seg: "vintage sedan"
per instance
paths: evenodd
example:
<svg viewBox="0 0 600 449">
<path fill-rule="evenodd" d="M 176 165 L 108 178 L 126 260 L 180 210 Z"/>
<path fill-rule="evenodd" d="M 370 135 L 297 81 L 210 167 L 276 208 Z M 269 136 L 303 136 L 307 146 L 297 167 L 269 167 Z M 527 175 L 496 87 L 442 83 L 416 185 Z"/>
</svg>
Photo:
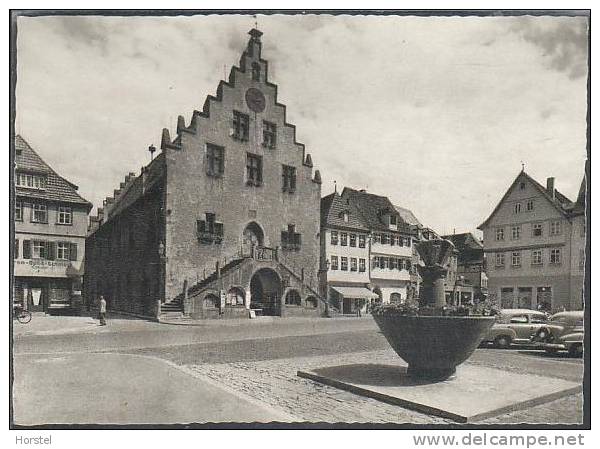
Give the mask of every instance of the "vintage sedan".
<svg viewBox="0 0 600 449">
<path fill-rule="evenodd" d="M 568 311 L 564 312 L 560 312 L 550 317 L 548 323 L 540 328 L 532 339 L 533 343 L 544 349 L 549 353 L 555 353 L 559 351 L 567 351 L 572 357 L 581 357 L 583 353 L 584 323 L 584 318 L 583 311 Z"/>
<path fill-rule="evenodd" d="M 531 339 L 538 331 L 542 327 L 547 324 L 548 315 L 544 312 L 526 309 L 503 309 L 497 316 L 496 321 L 490 330 L 482 340 L 482 344 L 492 343 L 499 348 L 508 348 L 512 344 L 531 344 Z"/>
</svg>

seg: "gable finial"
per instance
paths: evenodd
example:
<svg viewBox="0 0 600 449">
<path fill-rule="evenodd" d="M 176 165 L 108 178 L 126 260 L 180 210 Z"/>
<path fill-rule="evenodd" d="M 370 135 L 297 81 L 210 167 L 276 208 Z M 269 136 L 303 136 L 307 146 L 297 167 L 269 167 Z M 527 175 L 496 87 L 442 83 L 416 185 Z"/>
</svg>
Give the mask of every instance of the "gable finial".
<svg viewBox="0 0 600 449">
<path fill-rule="evenodd" d="M 521 162 L 522 170 L 520 171 L 524 172 L 525 166 L 525 164 L 522 160 Z"/>
<path fill-rule="evenodd" d="M 337 193 L 337 181 L 335 180 L 333 181 L 334 185 L 334 193 Z"/>
</svg>

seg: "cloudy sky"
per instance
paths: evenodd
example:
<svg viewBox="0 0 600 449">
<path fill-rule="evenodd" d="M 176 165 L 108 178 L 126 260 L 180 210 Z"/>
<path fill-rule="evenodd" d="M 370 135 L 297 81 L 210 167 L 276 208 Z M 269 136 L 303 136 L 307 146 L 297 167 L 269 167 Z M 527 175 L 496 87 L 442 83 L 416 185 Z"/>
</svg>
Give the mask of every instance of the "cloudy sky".
<svg viewBox="0 0 600 449">
<path fill-rule="evenodd" d="M 306 145 L 323 177 L 322 195 L 332 192 L 333 182 L 389 196 L 394 203 L 411 209 L 424 224 L 444 233 L 473 231 L 489 214 L 524 164 L 526 171 L 543 184 L 547 176 L 555 176 L 558 189 L 575 200 L 583 173 L 586 149 L 587 18 L 536 17 L 437 17 L 257 16 L 263 35 L 263 57 L 270 62 L 270 80 L 279 85 L 279 101 L 288 106 L 288 121 L 297 125 L 297 138 Z M 149 161 L 148 144 L 159 145 L 162 127 L 169 127 L 173 136 L 178 114 L 189 119 L 239 59 L 255 19 L 249 16 L 199 16 L 191 17 L 68 17 L 18 18 L 17 130 L 57 172 L 80 186 L 80 193 L 98 207 L 129 171 L 137 171 Z"/>
</svg>

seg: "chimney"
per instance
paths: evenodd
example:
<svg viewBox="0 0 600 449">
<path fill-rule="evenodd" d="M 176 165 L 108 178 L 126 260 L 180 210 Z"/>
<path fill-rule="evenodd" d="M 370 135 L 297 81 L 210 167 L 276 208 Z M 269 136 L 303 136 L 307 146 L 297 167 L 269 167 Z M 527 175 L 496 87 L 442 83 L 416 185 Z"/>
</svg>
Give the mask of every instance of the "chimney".
<svg viewBox="0 0 600 449">
<path fill-rule="evenodd" d="M 546 187 L 547 193 L 553 198 L 551 199 L 555 199 L 555 187 L 554 189 L 555 182 L 555 178 L 553 177 L 548 177 L 547 179 L 547 183 Z"/>
</svg>

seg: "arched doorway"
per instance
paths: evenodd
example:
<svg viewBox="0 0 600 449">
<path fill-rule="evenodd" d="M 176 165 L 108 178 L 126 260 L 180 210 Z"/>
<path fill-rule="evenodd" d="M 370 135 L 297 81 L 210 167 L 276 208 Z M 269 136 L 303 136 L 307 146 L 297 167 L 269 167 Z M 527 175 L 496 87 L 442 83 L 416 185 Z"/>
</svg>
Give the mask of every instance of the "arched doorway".
<svg viewBox="0 0 600 449">
<path fill-rule="evenodd" d="M 264 246 L 264 233 L 259 225 L 255 222 L 250 222 L 244 229 L 242 236 L 242 245 L 244 254 L 248 255 L 252 253 L 251 252 L 252 247 L 259 246 Z"/>
<path fill-rule="evenodd" d="M 250 309 L 261 309 L 262 315 L 281 316 L 281 309 L 280 300 L 282 292 L 281 282 L 277 273 L 273 270 L 269 268 L 262 268 L 253 275 L 250 282 L 251 300 Z"/>
</svg>

